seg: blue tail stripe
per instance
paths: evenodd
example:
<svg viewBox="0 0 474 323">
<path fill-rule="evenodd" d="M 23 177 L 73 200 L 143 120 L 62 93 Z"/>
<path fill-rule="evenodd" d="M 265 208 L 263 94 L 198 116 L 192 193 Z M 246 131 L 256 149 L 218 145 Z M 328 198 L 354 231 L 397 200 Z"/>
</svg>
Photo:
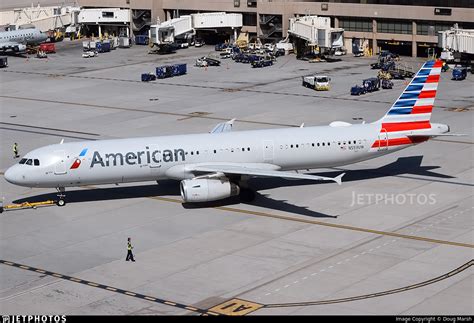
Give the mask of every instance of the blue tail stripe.
<svg viewBox="0 0 474 323">
<path fill-rule="evenodd" d="M 425 83 L 427 79 L 428 78 L 424 76 L 422 77 L 415 77 L 412 81 L 411 83 Z"/>
<path fill-rule="evenodd" d="M 395 115 L 406 114 L 410 114 L 412 110 L 411 106 L 410 108 L 395 109 L 391 109 L 388 113 L 388 115 Z"/>
<path fill-rule="evenodd" d="M 421 91 L 423 89 L 423 85 L 409 85 L 406 89 L 405 91 Z"/>
<path fill-rule="evenodd" d="M 403 93 L 401 97 L 398 99 L 417 99 L 419 94 L 421 93 L 419 92 L 410 92 L 412 93 L 408 92 L 410 93 Z"/>
<path fill-rule="evenodd" d="M 415 105 L 416 101 L 417 100 L 408 100 L 404 101 L 398 101 L 392 106 L 395 107 L 413 107 Z"/>
<path fill-rule="evenodd" d="M 417 74 L 417 76 L 428 76 L 430 74 L 431 70 L 432 69 L 421 69 Z"/>
<path fill-rule="evenodd" d="M 432 68 L 434 66 L 435 62 L 433 59 L 432 61 L 430 61 L 426 62 L 423 66 L 423 68 Z"/>
</svg>

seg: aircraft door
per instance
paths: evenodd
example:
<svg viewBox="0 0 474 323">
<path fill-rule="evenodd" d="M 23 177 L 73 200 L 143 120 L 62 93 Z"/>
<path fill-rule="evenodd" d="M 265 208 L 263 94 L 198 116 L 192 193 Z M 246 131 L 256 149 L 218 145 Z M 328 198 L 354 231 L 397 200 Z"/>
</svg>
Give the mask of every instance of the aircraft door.
<svg viewBox="0 0 474 323">
<path fill-rule="evenodd" d="M 59 160 L 56 162 L 54 171 L 55 175 L 63 175 L 67 173 L 66 164 L 66 155 L 64 150 L 60 150 L 62 151 L 55 151 L 55 155 L 59 157 Z"/>
<path fill-rule="evenodd" d="M 273 141 L 269 140 L 265 140 L 264 142 L 263 140 L 263 151 L 264 163 L 273 163 L 274 155 L 274 148 Z"/>
<path fill-rule="evenodd" d="M 160 172 L 162 165 L 162 160 L 163 156 L 161 151 L 158 146 L 153 145 L 149 145 L 146 150 L 148 150 L 150 155 L 150 159 L 148 165 L 152 175 L 158 175 Z"/>
<path fill-rule="evenodd" d="M 378 138 L 379 144 L 378 151 L 381 151 L 388 150 L 388 136 L 387 132 L 385 128 L 382 128 Z"/>
</svg>

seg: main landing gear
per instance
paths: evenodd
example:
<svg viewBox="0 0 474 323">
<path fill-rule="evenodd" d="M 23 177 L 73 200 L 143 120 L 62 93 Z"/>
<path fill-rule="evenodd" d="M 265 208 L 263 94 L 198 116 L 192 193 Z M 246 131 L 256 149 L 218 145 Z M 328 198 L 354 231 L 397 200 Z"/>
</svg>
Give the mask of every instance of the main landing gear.
<svg viewBox="0 0 474 323">
<path fill-rule="evenodd" d="M 65 197 L 66 198 L 65 192 L 65 188 L 64 187 L 63 187 L 56 188 L 56 189 L 58 193 L 57 194 L 58 200 L 56 202 L 57 205 L 61 207 L 65 205 L 66 205 Z"/>
</svg>

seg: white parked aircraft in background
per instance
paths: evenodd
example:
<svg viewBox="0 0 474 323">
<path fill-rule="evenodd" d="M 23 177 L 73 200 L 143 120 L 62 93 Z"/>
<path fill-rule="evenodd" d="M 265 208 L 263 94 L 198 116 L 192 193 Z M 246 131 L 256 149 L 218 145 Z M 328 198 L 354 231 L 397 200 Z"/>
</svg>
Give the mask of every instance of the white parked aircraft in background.
<svg viewBox="0 0 474 323">
<path fill-rule="evenodd" d="M 337 121 L 325 126 L 246 131 L 231 131 L 232 121 L 220 124 L 210 133 L 127 139 L 88 141 L 56 144 L 40 148 L 27 153 L 19 163 L 9 168 L 4 175 L 8 182 L 18 185 L 32 187 L 56 188 L 59 193 L 58 205 L 65 205 L 65 188 L 84 185 L 119 183 L 171 179 L 180 180 L 181 195 L 184 202 L 201 202 L 218 200 L 239 194 L 241 184 L 250 177 L 278 177 L 292 179 L 303 179 L 341 183 L 342 174 L 334 178 L 291 172 L 295 170 L 340 166 L 374 158 L 406 148 L 425 141 L 432 137 L 449 134 L 449 126 L 430 122 L 431 115 L 442 66 L 442 61 L 427 61 L 382 119 L 371 123 L 353 124 Z"/>
<path fill-rule="evenodd" d="M 27 29 L 21 29 L 12 31 L 8 31 L 0 32 L 0 51 L 5 52 L 22 53 L 26 51 L 27 45 L 36 45 L 43 42 L 48 38 L 47 34 L 42 32 L 36 28 L 31 28 Z"/>
</svg>

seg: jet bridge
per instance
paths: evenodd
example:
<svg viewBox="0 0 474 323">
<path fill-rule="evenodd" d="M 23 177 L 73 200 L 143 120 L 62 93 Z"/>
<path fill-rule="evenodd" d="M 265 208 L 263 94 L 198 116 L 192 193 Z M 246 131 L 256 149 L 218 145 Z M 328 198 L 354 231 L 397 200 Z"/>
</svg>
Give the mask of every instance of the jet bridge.
<svg viewBox="0 0 474 323">
<path fill-rule="evenodd" d="M 204 13 L 185 15 L 154 25 L 150 26 L 150 42 L 157 46 L 173 43 L 176 37 L 178 37 L 190 33 L 194 34 L 196 30 L 205 29 L 230 28 L 234 30 L 235 37 L 236 39 L 237 28 L 242 28 L 242 14 L 228 14 L 224 12 L 217 12 L 215 13 Z"/>
<path fill-rule="evenodd" d="M 336 48 L 343 47 L 343 37 L 344 29 L 340 28 L 330 28 L 330 17 L 310 16 L 303 16 L 305 17 L 290 18 L 288 33 L 295 37 L 306 41 L 307 46 L 317 46 L 321 48 L 331 49 Z"/>
</svg>

